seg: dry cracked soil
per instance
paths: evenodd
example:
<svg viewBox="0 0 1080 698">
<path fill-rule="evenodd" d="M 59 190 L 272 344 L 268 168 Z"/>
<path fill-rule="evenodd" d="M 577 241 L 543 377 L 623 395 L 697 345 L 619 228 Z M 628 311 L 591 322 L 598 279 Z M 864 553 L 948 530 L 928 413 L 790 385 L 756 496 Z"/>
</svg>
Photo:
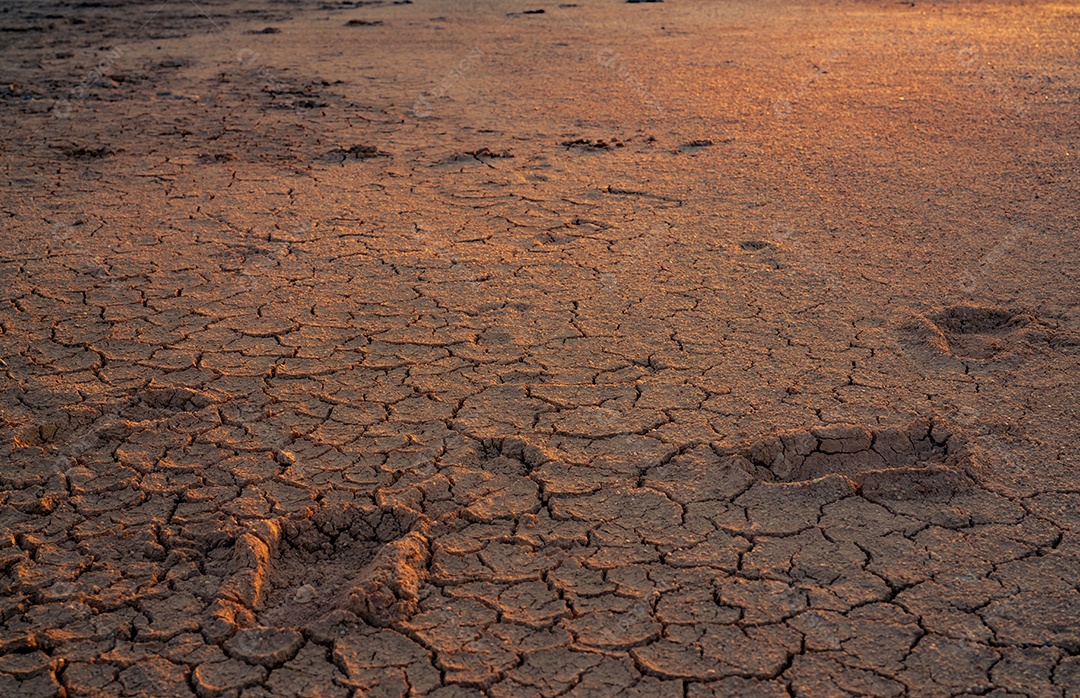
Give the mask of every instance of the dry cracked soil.
<svg viewBox="0 0 1080 698">
<path fill-rule="evenodd" d="M 240 0 L 3 1 L 0 18 L 0 696 L 174 697 L 909 696 L 1080 697 L 1080 323 L 1077 228 L 1080 205 L 1080 5 L 1073 1 L 662 1 Z"/>
</svg>

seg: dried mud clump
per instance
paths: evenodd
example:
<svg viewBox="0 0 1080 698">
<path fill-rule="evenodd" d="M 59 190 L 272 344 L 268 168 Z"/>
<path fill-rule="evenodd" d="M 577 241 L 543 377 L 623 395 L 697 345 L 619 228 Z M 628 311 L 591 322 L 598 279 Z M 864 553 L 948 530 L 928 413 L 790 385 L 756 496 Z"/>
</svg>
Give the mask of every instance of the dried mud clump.
<svg viewBox="0 0 1080 698">
<path fill-rule="evenodd" d="M 752 444 L 743 454 L 763 479 L 784 482 L 803 482 L 831 475 L 842 475 L 861 487 L 913 489 L 928 495 L 933 482 L 950 480 L 945 473 L 971 468 L 972 464 L 962 440 L 927 420 L 917 420 L 902 428 L 891 427 L 874 430 L 851 424 L 838 424 L 816 427 L 803 431 L 793 431 L 762 439 Z"/>
<path fill-rule="evenodd" d="M 771 246 L 769 242 L 760 240 L 746 240 L 739 242 L 740 248 L 746 251 L 760 251 L 768 248 Z"/>
<path fill-rule="evenodd" d="M 386 152 L 375 146 L 366 144 L 358 144 L 345 148 L 338 148 L 331 151 L 326 155 L 326 160 L 343 163 L 351 161 L 362 161 L 371 159 L 391 157 L 390 153 Z"/>
<path fill-rule="evenodd" d="M 405 508 L 337 504 L 324 506 L 308 516 L 260 522 L 238 538 L 227 561 L 214 613 L 217 631 L 227 634 L 238 628 L 253 627 L 301 629 L 336 609 L 347 609 L 377 628 L 391 626 L 414 613 L 429 554 L 425 520 L 417 513 Z"/>
<path fill-rule="evenodd" d="M 572 148 L 576 148 L 584 150 L 609 150 L 613 148 L 620 148 L 625 147 L 625 143 L 618 139 L 613 139 L 609 141 L 602 139 L 589 139 L 579 138 L 577 139 L 562 141 L 561 145 L 568 149 Z"/>
</svg>

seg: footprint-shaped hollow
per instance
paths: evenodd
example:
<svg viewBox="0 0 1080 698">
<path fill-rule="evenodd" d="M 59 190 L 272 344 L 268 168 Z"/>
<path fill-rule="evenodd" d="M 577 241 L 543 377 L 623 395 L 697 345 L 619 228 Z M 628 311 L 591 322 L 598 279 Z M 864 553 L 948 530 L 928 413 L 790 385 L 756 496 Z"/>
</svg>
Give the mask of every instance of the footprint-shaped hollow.
<svg viewBox="0 0 1080 698">
<path fill-rule="evenodd" d="M 1005 309 L 965 305 L 949 306 L 926 317 L 940 330 L 948 345 L 948 351 L 955 356 L 974 359 L 989 359 L 1009 349 L 1013 332 L 1030 324 L 1031 317 L 1025 314 Z"/>
<path fill-rule="evenodd" d="M 374 625 L 387 626 L 412 614 L 429 553 L 423 518 L 414 511 L 398 507 L 379 507 L 336 503 L 317 509 L 309 515 L 260 522 L 237 540 L 232 557 L 230 575 L 223 584 L 219 596 L 226 606 L 240 604 L 246 612 L 228 614 L 238 627 L 254 621 L 265 627 L 301 628 L 335 609 L 347 608 Z"/>
<path fill-rule="evenodd" d="M 945 308 L 928 316 L 942 331 L 956 335 L 979 334 L 1003 334 L 1025 324 L 1027 319 L 1025 315 L 1004 309 L 962 305 Z"/>
<path fill-rule="evenodd" d="M 891 427 L 874 430 L 859 425 L 841 424 L 814 427 L 807 430 L 792 431 L 758 440 L 742 454 L 769 479 L 784 482 L 797 482 L 811 480 L 836 473 L 854 479 L 867 472 L 894 469 L 928 468 L 937 465 L 946 465 L 956 460 L 960 442 L 944 430 L 936 427 L 930 420 L 916 420 L 904 427 Z"/>
</svg>

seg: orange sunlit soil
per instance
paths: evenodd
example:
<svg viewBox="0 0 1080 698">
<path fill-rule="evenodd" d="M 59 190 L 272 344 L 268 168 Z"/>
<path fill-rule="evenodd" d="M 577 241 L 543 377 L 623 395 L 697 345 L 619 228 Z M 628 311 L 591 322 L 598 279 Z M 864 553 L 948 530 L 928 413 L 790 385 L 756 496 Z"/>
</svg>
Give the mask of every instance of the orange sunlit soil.
<svg viewBox="0 0 1080 698">
<path fill-rule="evenodd" d="M 490 0 L 39 2 L 0 3 L 0 525 L 0 696 L 238 697 L 489 696 L 1076 696 L 1080 682 L 1080 335 L 1078 223 L 1080 208 L 1080 4 L 1018 2 Z"/>
</svg>

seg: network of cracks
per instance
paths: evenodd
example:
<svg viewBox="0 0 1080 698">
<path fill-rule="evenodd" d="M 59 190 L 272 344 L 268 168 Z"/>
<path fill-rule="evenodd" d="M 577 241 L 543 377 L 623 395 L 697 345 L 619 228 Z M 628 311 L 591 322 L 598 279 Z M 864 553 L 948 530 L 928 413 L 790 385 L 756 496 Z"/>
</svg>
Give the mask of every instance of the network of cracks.
<svg viewBox="0 0 1080 698">
<path fill-rule="evenodd" d="M 10 694 L 106 694 L 120 691 L 167 695 L 274 695 L 316 690 L 321 695 L 712 695 L 785 694 L 939 695 L 1039 688 L 1034 695 L 1066 695 L 1080 676 L 1080 635 L 1072 621 L 1080 608 L 1071 538 L 1046 518 L 1076 502 L 1061 494 L 1016 501 L 981 484 L 982 455 L 959 436 L 928 419 L 902 427 L 872 428 L 844 423 L 775 434 L 731 449 L 705 445 L 668 455 L 621 477 L 560 461 L 544 447 L 516 437 L 472 441 L 365 502 L 317 498 L 280 516 L 238 517 L 234 526 L 175 515 L 143 526 L 135 519 L 116 530 L 90 523 L 48 533 L 14 535 L 3 550 L 6 630 L 0 667 Z M 152 393 L 132 403 L 143 413 L 167 420 L 199 406 L 198 394 Z M 46 508 L 58 519 L 62 506 L 23 502 L 24 515 Z M 649 457 L 631 443 L 628 460 Z"/>
</svg>

